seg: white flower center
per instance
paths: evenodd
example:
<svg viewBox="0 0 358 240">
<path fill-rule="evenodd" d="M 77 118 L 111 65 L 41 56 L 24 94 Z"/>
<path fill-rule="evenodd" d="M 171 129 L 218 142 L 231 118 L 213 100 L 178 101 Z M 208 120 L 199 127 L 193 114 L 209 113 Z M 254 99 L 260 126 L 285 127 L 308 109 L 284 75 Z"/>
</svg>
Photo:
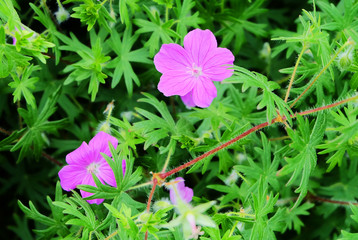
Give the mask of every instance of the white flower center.
<svg viewBox="0 0 358 240">
<path fill-rule="evenodd" d="M 94 162 L 92 163 L 89 165 L 88 165 L 86 169 L 88 173 L 93 174 L 91 173 L 97 174 L 98 172 L 99 164 Z"/>
<path fill-rule="evenodd" d="M 193 63 L 191 68 L 189 68 L 189 72 L 192 76 L 197 78 L 198 77 L 202 75 L 203 74 L 202 69 L 201 67 L 195 65 L 197 64 Z"/>
</svg>

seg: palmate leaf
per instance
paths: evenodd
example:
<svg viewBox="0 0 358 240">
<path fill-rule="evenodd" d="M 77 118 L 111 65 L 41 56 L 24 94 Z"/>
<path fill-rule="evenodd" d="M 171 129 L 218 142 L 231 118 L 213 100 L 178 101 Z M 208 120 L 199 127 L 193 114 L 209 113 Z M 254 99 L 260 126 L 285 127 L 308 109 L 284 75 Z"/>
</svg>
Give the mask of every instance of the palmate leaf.
<svg viewBox="0 0 358 240">
<path fill-rule="evenodd" d="M 99 221 L 97 220 L 95 215 L 88 202 L 87 202 L 83 199 L 81 197 L 77 192 L 73 191 L 73 193 L 74 197 L 72 197 L 65 199 L 65 202 L 56 201 L 52 204 L 63 209 L 63 213 L 71 216 L 71 218 L 65 224 L 81 226 L 93 231 L 99 223 Z M 83 209 L 84 213 L 79 210 Z"/>
<path fill-rule="evenodd" d="M 27 104 L 31 105 L 31 107 L 36 108 L 36 104 L 35 99 L 30 89 L 34 89 L 35 88 L 35 84 L 38 80 L 40 78 L 36 77 L 31 77 L 32 73 L 40 69 L 40 67 L 31 65 L 27 67 L 26 67 L 24 71 L 21 75 L 20 77 L 16 74 L 15 73 L 11 73 L 11 75 L 14 81 L 10 83 L 9 84 L 10 87 L 15 89 L 13 93 L 14 98 L 12 102 L 20 101 L 22 96 L 25 98 Z"/>
<path fill-rule="evenodd" d="M 251 205 L 255 213 L 255 221 L 252 228 L 249 230 L 251 231 L 249 239 L 265 239 L 272 240 L 276 239 L 274 232 L 279 230 L 278 223 L 272 221 L 275 216 L 269 219 L 267 215 L 274 211 L 274 206 L 278 199 L 279 195 L 277 193 L 274 197 L 272 193 L 268 194 L 268 188 L 267 181 L 260 177 L 257 192 L 252 194 L 252 201 Z"/>
<path fill-rule="evenodd" d="M 159 112 L 161 114 L 162 118 L 146 110 L 140 108 L 136 108 L 137 112 L 147 118 L 148 120 L 141 121 L 134 124 L 135 129 L 142 131 L 144 135 L 147 139 L 144 145 L 144 149 L 146 149 L 150 146 L 156 144 L 160 140 L 169 136 L 169 133 L 176 134 L 176 127 L 175 122 L 168 110 L 166 105 L 163 101 L 159 102 L 155 97 L 147 93 L 142 93 L 147 97 L 138 100 L 138 101 L 145 102 L 151 105 L 156 108 Z M 174 154 L 175 144 L 176 146 L 176 140 L 172 139 L 168 145 L 168 147 L 172 148 Z M 170 149 L 165 149 L 163 153 Z"/>
<path fill-rule="evenodd" d="M 126 23 L 124 24 L 128 27 L 132 24 L 130 18 L 129 9 L 131 9 L 133 13 L 140 10 L 140 8 L 138 4 L 136 3 L 140 0 L 120 0 L 119 5 L 119 10 L 121 23 Z"/>
<path fill-rule="evenodd" d="M 59 41 L 57 37 L 56 37 L 54 33 L 57 32 L 56 26 L 52 19 L 51 18 L 48 11 L 41 11 L 40 8 L 36 7 L 34 4 L 30 3 L 29 2 L 30 6 L 38 16 L 34 17 L 36 19 L 39 21 L 46 27 L 49 34 L 47 35 L 47 39 L 51 41 L 51 42 L 55 44 L 54 49 L 54 51 L 56 59 L 56 64 L 58 64 L 61 56 L 61 53 L 59 49 Z"/>
<path fill-rule="evenodd" d="M 90 35 L 92 48 L 87 47 L 78 40 L 74 34 L 70 33 L 71 38 L 57 32 L 56 36 L 67 45 L 61 46 L 60 49 L 70 51 L 76 52 L 81 58 L 77 63 L 66 66 L 63 71 L 66 73 L 71 72 L 63 84 L 67 85 L 75 81 L 81 82 L 79 81 L 89 80 L 89 84 L 88 91 L 91 95 L 91 101 L 94 101 L 98 92 L 100 83 L 105 83 L 105 79 L 107 78 L 107 75 L 103 73 L 103 69 L 105 68 L 107 63 L 110 59 L 110 57 L 105 55 L 102 51 L 102 47 L 101 38 L 97 36 L 93 31 Z"/>
<path fill-rule="evenodd" d="M 108 32 L 112 31 L 108 23 L 110 22 L 114 22 L 114 20 L 108 12 L 106 8 L 100 3 L 96 1 L 90 0 L 67 0 L 63 3 L 66 4 L 72 2 L 82 2 L 82 4 L 77 7 L 73 8 L 74 12 L 75 13 L 71 14 L 71 17 L 80 19 L 80 21 L 85 23 L 87 26 L 87 31 L 90 31 L 93 27 L 97 20 L 100 26 L 105 28 Z"/>
<path fill-rule="evenodd" d="M 187 30 L 189 27 L 198 28 L 199 28 L 199 24 L 204 24 L 205 20 L 199 17 L 199 12 L 192 13 L 191 11 L 194 7 L 196 3 L 195 1 L 189 0 L 180 1 L 182 0 L 176 0 L 176 6 L 173 10 L 176 15 L 177 21 L 178 19 L 177 27 L 177 31 L 181 36 L 185 36 L 187 34 Z"/>
<path fill-rule="evenodd" d="M 134 19 L 133 22 L 140 28 L 135 32 L 140 34 L 143 33 L 151 33 L 150 37 L 144 45 L 149 48 L 149 53 L 150 57 L 153 57 L 155 53 L 159 48 L 159 44 L 161 43 L 165 44 L 173 42 L 172 37 L 180 38 L 182 37 L 170 28 L 174 25 L 174 18 L 164 23 L 162 21 L 159 16 L 158 12 L 152 12 L 145 6 L 143 6 L 144 10 L 146 13 L 150 21 L 142 19 Z"/>
<path fill-rule="evenodd" d="M 281 87 L 277 83 L 272 81 L 268 81 L 267 77 L 258 73 L 251 72 L 242 67 L 234 66 L 234 75 L 230 78 L 223 81 L 226 83 L 243 83 L 242 90 L 245 91 L 249 87 L 257 87 L 263 89 L 262 99 L 256 108 L 260 109 L 266 106 L 266 115 L 268 123 L 270 124 L 273 118 L 277 116 L 277 109 L 281 116 L 285 116 L 287 120 L 292 126 L 292 122 L 290 114 L 293 114 L 290 108 L 287 103 L 273 92 L 275 89 L 279 89 Z"/>
<path fill-rule="evenodd" d="M 69 231 L 62 220 L 63 220 L 63 216 L 62 209 L 54 205 L 53 206 L 53 202 L 49 196 L 47 196 L 47 201 L 51 209 L 52 215 L 51 217 L 43 215 L 39 212 L 31 201 L 29 203 L 29 208 L 27 207 L 19 201 L 18 202 L 19 207 L 24 213 L 28 217 L 45 225 L 47 228 L 39 230 L 35 229 L 34 231 L 38 234 L 48 238 L 53 236 L 56 234 L 60 236 L 64 237 L 69 234 Z M 56 189 L 56 195 L 55 197 L 56 201 L 62 201 L 62 190 L 59 182 L 57 182 Z"/>
<path fill-rule="evenodd" d="M 153 62 L 148 58 L 149 56 L 147 51 L 144 47 L 136 50 L 131 50 L 139 35 L 137 34 L 132 35 L 132 30 L 131 26 L 127 26 L 122 36 L 115 31 L 112 32 L 110 38 L 107 43 L 109 42 L 117 56 L 107 66 L 107 68 L 115 68 L 111 85 L 113 89 L 120 81 L 123 75 L 124 75 L 125 84 L 130 97 L 133 92 L 133 81 L 138 86 L 141 84 L 137 76 L 133 70 L 131 63 L 134 62 L 151 64 Z"/>
<path fill-rule="evenodd" d="M 287 184 L 288 187 L 293 184 L 296 179 L 300 178 L 299 187 L 295 191 L 296 193 L 300 193 L 298 199 L 297 199 L 293 208 L 297 207 L 306 195 L 308 191 L 309 178 L 316 166 L 317 162 L 316 148 L 318 144 L 319 144 L 323 137 L 326 125 L 326 118 L 323 112 L 319 113 L 312 131 L 310 129 L 310 124 L 308 120 L 299 115 L 297 117 L 298 124 L 298 128 L 297 132 L 287 127 L 288 134 L 292 141 L 290 147 L 294 150 L 296 150 L 292 153 L 292 157 L 286 157 L 287 164 L 278 172 L 281 176 L 293 173 Z"/>
<path fill-rule="evenodd" d="M 340 126 L 332 130 L 339 132 L 341 134 L 325 143 L 317 146 L 318 149 L 325 149 L 318 153 L 321 154 L 325 154 L 334 152 L 334 154 L 327 160 L 328 166 L 327 172 L 329 172 L 338 164 L 339 168 L 341 166 L 343 157 L 347 151 L 351 158 L 358 156 L 357 148 L 355 145 L 355 140 L 358 136 L 358 122 L 357 118 L 358 114 L 358 109 L 351 104 L 349 104 L 348 107 L 344 107 L 345 113 L 344 115 L 339 109 L 338 112 L 339 113 L 331 112 L 336 122 L 340 124 Z"/>
<path fill-rule="evenodd" d="M 48 99 L 45 105 L 40 112 L 35 105 L 35 108 L 29 106 L 28 110 L 21 108 L 18 109 L 19 114 L 20 114 L 27 126 L 25 131 L 20 140 L 11 148 L 11 152 L 21 149 L 18 159 L 18 162 L 31 153 L 36 157 L 40 157 L 39 156 L 45 143 L 45 141 L 42 134 L 46 132 L 51 133 L 56 133 L 58 128 L 64 127 L 68 121 L 65 119 L 54 121 L 48 121 L 48 118 L 54 114 L 56 110 L 55 106 L 58 98 L 60 94 L 60 88 L 58 88 L 56 92 Z"/>
<path fill-rule="evenodd" d="M 343 237 L 337 239 L 340 240 L 358 240 L 358 233 L 350 233 L 346 231 L 342 230 L 342 233 Z M 351 217 L 354 221 L 358 223 L 358 207 L 354 205 L 351 205 L 350 207 L 353 213 L 353 215 L 351 215 Z"/>
<path fill-rule="evenodd" d="M 257 151 L 256 159 L 260 159 L 260 161 L 255 161 L 250 158 L 247 159 L 249 165 L 243 164 L 234 166 L 234 169 L 244 174 L 245 178 L 251 183 L 250 187 L 248 191 L 251 192 L 256 192 L 258 188 L 259 183 L 259 179 L 262 178 L 266 180 L 271 186 L 271 187 L 277 191 L 280 189 L 280 184 L 277 178 L 276 174 L 279 163 L 279 157 L 275 155 L 274 159 L 271 161 L 271 145 L 267 139 L 264 133 L 261 132 L 261 139 L 263 147 L 261 148 L 255 148 L 256 153 Z"/>
</svg>

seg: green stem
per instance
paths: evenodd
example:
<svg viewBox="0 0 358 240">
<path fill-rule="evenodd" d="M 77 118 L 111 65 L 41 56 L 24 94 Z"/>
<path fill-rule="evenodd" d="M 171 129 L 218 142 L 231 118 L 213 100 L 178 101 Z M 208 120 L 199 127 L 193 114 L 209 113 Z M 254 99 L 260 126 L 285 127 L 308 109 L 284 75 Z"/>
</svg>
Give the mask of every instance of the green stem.
<svg viewBox="0 0 358 240">
<path fill-rule="evenodd" d="M 337 57 L 342 50 L 348 45 L 353 44 L 352 42 L 348 40 L 345 44 L 340 47 L 339 49 L 326 65 L 323 68 L 319 73 L 309 85 L 290 106 L 291 109 L 302 97 L 313 85 L 318 79 L 327 69 L 333 62 Z"/>
<path fill-rule="evenodd" d="M 152 181 L 144 183 L 128 188 L 130 189 L 127 190 L 132 190 L 147 186 L 152 184 Z"/>
<path fill-rule="evenodd" d="M 306 48 L 306 44 L 304 44 L 300 53 L 297 59 L 292 75 L 290 80 L 289 85 L 287 89 L 286 95 L 284 101 L 287 102 L 291 88 L 295 77 L 298 66 L 301 59 L 307 47 Z"/>
<path fill-rule="evenodd" d="M 165 162 L 164 166 L 161 172 L 164 173 L 169 163 L 171 155 L 172 155 L 172 148 L 170 148 L 168 154 L 168 155 Z"/>
</svg>

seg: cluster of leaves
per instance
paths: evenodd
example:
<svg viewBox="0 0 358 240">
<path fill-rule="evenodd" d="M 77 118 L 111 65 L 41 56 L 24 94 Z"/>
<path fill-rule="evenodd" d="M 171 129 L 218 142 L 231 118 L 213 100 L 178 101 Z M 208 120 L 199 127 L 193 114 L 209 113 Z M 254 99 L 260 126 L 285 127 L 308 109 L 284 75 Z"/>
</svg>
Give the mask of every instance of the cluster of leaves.
<svg viewBox="0 0 358 240">
<path fill-rule="evenodd" d="M 188 210 L 197 213 L 203 224 L 201 239 L 289 239 L 298 234 L 300 238 L 315 239 L 357 239 L 357 208 L 347 204 L 356 202 L 358 195 L 358 124 L 356 103 L 348 103 L 343 110 L 331 109 L 305 118 L 294 113 L 327 104 L 356 94 L 358 83 L 358 59 L 356 52 L 358 45 L 358 2 L 351 0 L 343 0 L 336 5 L 320 0 L 311 5 L 300 5 L 299 9 L 306 8 L 296 22 L 285 14 L 297 7 L 286 1 L 277 10 L 274 1 L 257 1 L 129 0 L 67 0 L 62 3 L 72 17 L 61 25 L 53 18 L 58 6 L 42 0 L 30 4 L 26 1 L 0 0 L 0 99 L 1 133 L 5 136 L 0 142 L 1 183 L 18 188 L 12 193 L 7 186 L 0 193 L 10 195 L 9 210 L 14 212 L 15 226 L 9 227 L 19 238 L 104 239 L 143 239 L 147 231 L 150 239 L 182 239 L 185 216 L 168 206 L 146 212 L 146 202 L 151 188 L 141 187 L 151 180 L 151 172 L 161 172 L 169 159 L 169 169 L 177 166 L 232 139 L 255 125 L 267 122 L 269 126 L 259 134 L 254 133 L 195 164 L 188 171 L 180 173 L 194 190 L 193 207 Z M 165 98 L 155 89 L 160 77 L 151 61 L 164 43 L 182 43 L 184 37 L 192 28 L 211 29 L 218 38 L 218 45 L 232 50 L 236 59 L 233 76 L 217 86 L 218 94 L 209 108 L 187 109 L 178 97 Z M 111 124 L 111 134 L 120 141 L 117 149 L 110 148 L 114 161 L 103 155 L 114 171 L 118 188 L 105 185 L 95 178 L 97 187 L 79 185 L 79 189 L 94 193 L 91 198 L 106 198 L 105 204 L 89 205 L 76 191 L 64 193 L 59 185 L 57 174 L 67 154 L 92 137 L 104 118 Z M 294 72 L 295 76 L 288 102 L 284 101 L 288 81 Z M 156 202 L 168 196 L 168 191 L 157 189 L 153 197 Z M 115 99 L 115 108 L 108 116 L 102 114 L 108 103 Z M 35 220 L 35 230 L 31 233 L 26 218 Z M 127 159 L 126 174 L 122 176 L 121 161 Z M 55 191 L 54 199 L 44 196 Z M 308 92 L 294 101 L 308 87 Z M 295 69 L 296 56 L 301 56 Z M 274 123 L 278 116 L 282 123 Z"/>
</svg>

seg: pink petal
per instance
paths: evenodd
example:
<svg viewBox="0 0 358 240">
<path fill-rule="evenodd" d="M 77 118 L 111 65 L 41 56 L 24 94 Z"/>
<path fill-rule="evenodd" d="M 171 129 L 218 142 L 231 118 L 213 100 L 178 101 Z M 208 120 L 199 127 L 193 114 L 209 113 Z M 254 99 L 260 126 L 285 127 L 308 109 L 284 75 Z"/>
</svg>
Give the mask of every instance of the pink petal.
<svg viewBox="0 0 358 240">
<path fill-rule="evenodd" d="M 80 184 L 85 185 L 90 185 L 96 187 L 96 185 L 92 176 L 92 175 L 87 174 L 83 179 L 82 183 Z M 92 203 L 99 204 L 101 203 L 105 200 L 103 199 L 94 199 L 92 200 L 87 200 L 90 204 L 94 204 Z M 82 190 L 80 190 L 81 194 L 82 197 L 85 198 L 93 195 L 93 193 L 86 192 Z"/>
<path fill-rule="evenodd" d="M 65 166 L 60 170 L 58 174 L 60 179 L 60 183 L 63 189 L 67 191 L 69 191 L 76 188 L 78 184 L 79 185 L 83 183 L 82 182 L 86 175 L 86 168 L 85 166 L 75 165 L 69 165 Z"/>
<path fill-rule="evenodd" d="M 160 81 L 158 85 L 158 90 L 164 94 L 166 96 L 178 95 L 183 96 L 190 92 L 195 84 L 195 78 L 191 76 L 191 74 L 182 70 L 171 70 L 166 72 L 161 76 Z M 185 71 L 189 71 L 188 69 Z"/>
<path fill-rule="evenodd" d="M 154 59 L 154 63 L 156 68 L 159 72 L 164 73 L 171 70 L 181 70 L 186 71 L 186 68 L 191 66 L 192 65 L 192 61 L 187 51 L 183 48 L 180 45 L 171 43 L 172 44 L 163 44 L 159 52 L 155 55 Z"/>
<path fill-rule="evenodd" d="M 68 154 L 67 154 L 66 158 L 66 162 L 71 165 L 76 164 L 74 165 L 79 165 L 86 166 L 91 162 L 93 162 L 89 160 L 93 159 L 93 152 L 92 152 L 90 147 L 88 146 L 86 142 L 83 142 L 80 147 Z"/>
<path fill-rule="evenodd" d="M 192 200 L 193 194 L 193 190 L 190 188 L 185 186 L 184 182 L 185 180 L 181 177 L 179 177 L 174 180 L 179 182 L 174 185 L 176 186 L 171 187 L 170 192 L 170 199 L 173 204 L 177 204 L 179 198 L 184 202 L 188 203 Z"/>
<path fill-rule="evenodd" d="M 189 92 L 189 93 L 183 96 L 181 96 L 181 98 L 183 102 L 187 107 L 192 108 L 190 107 L 195 107 L 195 103 L 194 103 L 192 95 L 192 91 Z"/>
<path fill-rule="evenodd" d="M 106 163 L 102 163 L 98 170 L 98 172 L 96 176 L 101 180 L 103 180 L 108 184 L 114 187 L 118 187 L 117 186 L 115 178 L 113 171 L 107 162 Z"/>
<path fill-rule="evenodd" d="M 200 66 L 204 63 L 206 58 L 210 51 L 211 51 L 217 48 L 217 42 L 215 37 L 213 33 L 209 30 L 206 30 L 196 29 L 194 30 L 189 32 L 184 38 L 184 47 L 191 55 L 191 57 L 196 65 Z"/>
<path fill-rule="evenodd" d="M 210 52 L 202 66 L 203 66 L 203 72 L 206 76 L 212 80 L 217 81 L 221 81 L 233 75 L 233 69 L 227 69 L 231 66 L 224 66 L 227 65 L 233 65 L 234 60 L 234 56 L 231 51 L 225 48 L 218 48 Z"/>
<path fill-rule="evenodd" d="M 195 105 L 200 107 L 203 108 L 209 107 L 214 98 L 217 96 L 217 91 L 215 86 L 211 80 L 205 77 L 199 77 L 195 87 L 193 89 L 193 101 Z"/>
<path fill-rule="evenodd" d="M 111 156 L 111 153 L 109 147 L 109 142 L 111 142 L 114 148 L 116 148 L 118 144 L 118 140 L 114 137 L 104 132 L 99 132 L 93 137 L 89 143 L 89 147 L 96 153 L 104 153 L 109 156 Z M 101 155 L 96 155 L 99 156 Z"/>
</svg>

